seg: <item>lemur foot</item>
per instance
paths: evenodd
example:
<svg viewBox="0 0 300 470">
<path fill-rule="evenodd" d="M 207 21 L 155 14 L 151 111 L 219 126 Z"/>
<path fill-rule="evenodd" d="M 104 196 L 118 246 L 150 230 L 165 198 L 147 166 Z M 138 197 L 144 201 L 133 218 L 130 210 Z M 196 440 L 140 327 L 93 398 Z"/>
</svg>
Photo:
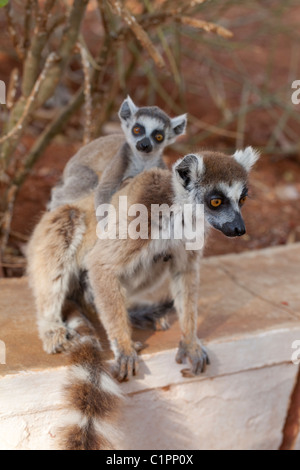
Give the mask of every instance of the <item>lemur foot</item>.
<svg viewBox="0 0 300 470">
<path fill-rule="evenodd" d="M 156 320 L 154 329 L 156 330 L 154 331 L 167 331 L 170 327 L 170 325 L 167 318 L 161 318 L 157 320 Z"/>
<path fill-rule="evenodd" d="M 74 343 L 76 339 L 79 335 L 76 331 L 70 328 L 66 327 L 62 325 L 54 325 L 42 333 L 41 336 L 43 343 L 43 347 L 46 353 L 50 354 L 54 354 L 63 352 L 69 350 Z"/>
<path fill-rule="evenodd" d="M 209 358 L 206 348 L 201 345 L 200 341 L 193 343 L 188 344 L 181 340 L 179 347 L 176 357 L 176 363 L 182 364 L 187 358 L 191 364 L 191 368 L 189 370 L 188 368 L 181 370 L 182 376 L 185 377 L 194 377 L 203 373 L 206 371 L 206 367 L 211 364 Z"/>
<path fill-rule="evenodd" d="M 123 350 L 119 350 L 116 360 L 116 364 L 113 366 L 112 373 L 115 378 L 120 382 L 124 381 L 128 381 L 131 377 L 136 376 L 138 372 L 138 361 L 139 363 L 138 353 L 142 350 L 144 346 L 139 342 L 135 342 L 137 343 L 133 343 L 132 348 L 128 351 Z"/>
</svg>

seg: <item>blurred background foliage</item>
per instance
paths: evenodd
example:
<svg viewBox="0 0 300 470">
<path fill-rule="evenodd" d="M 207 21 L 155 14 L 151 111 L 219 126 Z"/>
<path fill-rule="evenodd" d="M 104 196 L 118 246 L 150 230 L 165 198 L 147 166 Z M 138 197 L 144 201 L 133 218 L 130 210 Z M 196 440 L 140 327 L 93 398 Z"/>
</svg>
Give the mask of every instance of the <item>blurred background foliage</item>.
<svg viewBox="0 0 300 470">
<path fill-rule="evenodd" d="M 37 219 L 32 215 L 43 209 L 51 187 L 58 179 L 64 164 L 79 146 L 104 133 L 115 131 L 118 125 L 116 114 L 121 102 L 129 92 L 138 105 L 159 105 L 170 115 L 189 112 L 189 125 L 187 137 L 174 146 L 169 153 L 170 160 L 183 153 L 204 147 L 231 150 L 250 144 L 262 149 L 272 160 L 265 160 L 265 165 L 276 164 L 279 174 L 283 173 L 290 192 L 274 194 L 268 190 L 276 184 L 283 186 L 276 175 L 273 179 L 263 176 L 255 188 L 274 202 L 285 198 L 290 207 L 300 182 L 294 163 L 299 160 L 299 108 L 291 103 L 291 82 L 300 78 L 299 29 L 300 9 L 297 0 L 243 0 L 87 0 L 11 0 L 0 11 L 0 23 L 3 32 L 0 47 L 0 77 L 7 85 L 7 104 L 0 109 L 0 219 L 2 275 L 15 274 L 14 266 L 23 266 L 21 246 Z M 290 219 L 300 213 L 288 213 L 283 222 L 288 224 L 282 233 L 275 227 L 275 237 L 262 240 L 253 247 L 298 240 L 298 226 L 290 227 Z M 293 159 L 292 167 L 280 161 Z M 251 247 L 251 234 L 247 247 Z"/>
</svg>

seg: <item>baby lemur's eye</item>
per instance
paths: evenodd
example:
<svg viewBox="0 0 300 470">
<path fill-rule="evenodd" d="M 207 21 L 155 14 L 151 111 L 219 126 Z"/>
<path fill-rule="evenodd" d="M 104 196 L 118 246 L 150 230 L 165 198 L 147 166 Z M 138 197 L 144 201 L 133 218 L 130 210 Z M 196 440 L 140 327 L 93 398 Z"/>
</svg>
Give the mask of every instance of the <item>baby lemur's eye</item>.
<svg viewBox="0 0 300 470">
<path fill-rule="evenodd" d="M 141 134 L 141 127 L 137 126 L 136 125 L 133 129 L 133 134 L 137 135 Z"/>
<path fill-rule="evenodd" d="M 218 198 L 214 198 L 216 199 L 211 199 L 210 203 L 213 208 L 217 208 L 221 206 L 222 204 L 222 199 Z"/>
<path fill-rule="evenodd" d="M 155 138 L 157 141 L 158 142 L 162 142 L 164 139 L 164 135 L 162 134 L 157 134 L 155 137 Z"/>
<path fill-rule="evenodd" d="M 239 200 L 241 206 L 243 206 L 246 202 L 248 198 L 249 197 L 245 196 L 241 198 L 240 201 Z"/>
</svg>

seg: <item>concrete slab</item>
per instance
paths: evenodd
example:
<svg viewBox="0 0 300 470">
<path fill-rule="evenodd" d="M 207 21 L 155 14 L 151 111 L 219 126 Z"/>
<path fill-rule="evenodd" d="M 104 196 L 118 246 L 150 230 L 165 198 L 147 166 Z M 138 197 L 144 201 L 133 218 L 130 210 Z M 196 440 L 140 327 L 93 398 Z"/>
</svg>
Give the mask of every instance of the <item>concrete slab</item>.
<svg viewBox="0 0 300 470">
<path fill-rule="evenodd" d="M 193 380 L 183 379 L 180 373 L 181 367 L 174 360 L 180 333 L 176 318 L 172 316 L 172 328 L 165 332 L 134 332 L 135 339 L 145 342 L 147 346 L 143 353 L 140 373 L 136 379 L 122 385 L 124 392 L 130 395 L 122 424 L 133 431 L 118 443 L 118 448 L 139 449 L 186 449 L 199 448 L 277 449 L 281 443 L 283 426 L 299 368 L 291 363 L 293 341 L 300 340 L 300 244 L 256 252 L 205 259 L 202 264 L 199 306 L 199 335 L 207 345 L 212 363 L 205 375 Z M 6 345 L 6 365 L 0 365 L 0 449 L 50 449 L 63 412 L 61 387 L 66 371 L 66 361 L 64 355 L 48 356 L 43 352 L 35 324 L 35 308 L 26 278 L 0 281 L 0 339 Z M 184 420 L 186 432 L 179 430 Z M 106 346 L 106 358 L 111 357 Z M 157 423 L 162 422 L 158 432 Z"/>
</svg>

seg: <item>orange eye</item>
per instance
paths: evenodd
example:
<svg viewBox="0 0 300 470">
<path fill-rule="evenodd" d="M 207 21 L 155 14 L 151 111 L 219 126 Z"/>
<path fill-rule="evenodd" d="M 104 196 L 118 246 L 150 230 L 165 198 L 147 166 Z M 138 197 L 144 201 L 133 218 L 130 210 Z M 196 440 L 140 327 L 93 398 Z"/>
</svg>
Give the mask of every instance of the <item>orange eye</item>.
<svg viewBox="0 0 300 470">
<path fill-rule="evenodd" d="M 138 127 L 135 127 L 133 128 L 133 132 L 135 135 L 139 135 L 141 132 L 141 128 L 137 126 Z"/>
<path fill-rule="evenodd" d="M 162 142 L 164 140 L 164 136 L 161 134 L 157 134 L 156 137 L 155 137 L 158 142 Z"/>
<path fill-rule="evenodd" d="M 217 208 L 221 206 L 222 204 L 222 200 L 220 199 L 212 199 L 210 202 L 212 207 Z"/>
<path fill-rule="evenodd" d="M 249 197 L 245 196 L 241 198 L 240 201 L 240 205 L 243 206 L 246 202 L 248 198 Z"/>
</svg>

